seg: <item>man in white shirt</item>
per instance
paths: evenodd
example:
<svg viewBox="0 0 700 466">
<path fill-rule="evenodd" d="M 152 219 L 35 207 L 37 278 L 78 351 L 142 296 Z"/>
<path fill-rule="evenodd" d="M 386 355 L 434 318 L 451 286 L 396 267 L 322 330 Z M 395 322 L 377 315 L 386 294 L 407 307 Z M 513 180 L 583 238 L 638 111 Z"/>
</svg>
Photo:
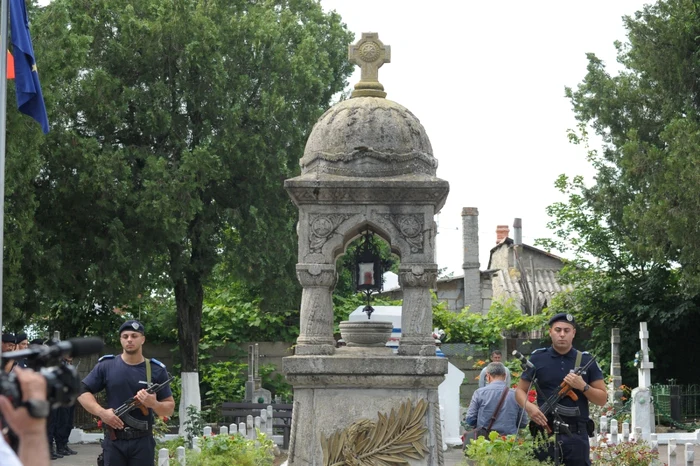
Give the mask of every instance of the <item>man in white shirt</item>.
<svg viewBox="0 0 700 466">
<path fill-rule="evenodd" d="M 487 379 L 486 381 L 487 365 L 482 370 L 479 377 L 479 388 L 485 387 L 488 383 Z M 499 350 L 493 350 L 490 356 L 491 362 L 497 362 L 502 363 L 502 352 Z M 511 386 L 511 375 L 509 369 L 505 366 L 506 376 L 505 382 L 507 386 Z"/>
<path fill-rule="evenodd" d="M 29 369 L 24 369 L 18 367 L 14 368 L 22 393 L 22 405 L 15 409 L 9 399 L 4 396 L 0 395 L 0 410 L 5 421 L 19 438 L 19 450 L 17 456 L 5 441 L 3 435 L 0 435 L 0 466 L 46 466 L 50 464 L 48 443 L 46 435 L 46 418 L 51 410 L 47 398 L 47 388 L 46 379 L 40 374 Z"/>
</svg>

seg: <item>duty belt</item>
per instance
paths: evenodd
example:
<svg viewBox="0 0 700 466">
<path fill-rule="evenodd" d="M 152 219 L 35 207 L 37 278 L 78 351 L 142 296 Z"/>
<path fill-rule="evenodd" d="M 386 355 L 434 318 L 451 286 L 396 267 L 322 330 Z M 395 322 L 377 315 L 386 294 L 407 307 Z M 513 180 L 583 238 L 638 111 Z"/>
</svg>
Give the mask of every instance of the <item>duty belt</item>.
<svg viewBox="0 0 700 466">
<path fill-rule="evenodd" d="M 122 430 L 114 430 L 115 435 L 118 440 L 128 440 L 140 438 L 152 435 L 152 429 L 144 430 L 136 430 L 128 427 L 124 427 L 126 428 Z"/>
</svg>

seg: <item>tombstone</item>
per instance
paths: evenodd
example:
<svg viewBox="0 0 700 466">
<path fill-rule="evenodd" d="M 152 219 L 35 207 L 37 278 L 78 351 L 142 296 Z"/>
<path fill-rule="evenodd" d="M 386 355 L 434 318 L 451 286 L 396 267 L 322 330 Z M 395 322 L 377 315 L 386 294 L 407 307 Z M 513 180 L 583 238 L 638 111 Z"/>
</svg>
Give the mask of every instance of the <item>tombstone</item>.
<svg viewBox="0 0 700 466">
<path fill-rule="evenodd" d="M 240 424 L 239 422 L 238 430 L 239 434 L 243 436 L 245 438 L 247 438 L 247 434 L 246 423 L 241 422 Z"/>
<path fill-rule="evenodd" d="M 685 466 L 693 466 L 694 462 L 694 444 L 692 443 L 685 443 Z"/>
<path fill-rule="evenodd" d="M 247 438 L 252 439 L 253 439 L 257 436 L 256 435 L 254 427 L 254 419 L 252 415 L 248 415 L 246 419 L 246 428 Z"/>
<path fill-rule="evenodd" d="M 625 421 L 622 425 L 622 440 L 623 442 L 627 442 L 629 441 L 630 433 L 630 425 L 629 423 Z"/>
<path fill-rule="evenodd" d="M 203 429 L 203 435 L 204 437 L 208 437 L 212 435 L 212 428 L 209 426 L 205 426 Z"/>
<path fill-rule="evenodd" d="M 245 401 L 253 403 L 270 403 L 272 399 L 271 393 L 269 390 L 262 388 L 262 382 L 259 373 L 259 347 L 258 343 L 249 345 L 248 353 L 248 379 L 245 386 Z"/>
<path fill-rule="evenodd" d="M 235 423 L 231 423 L 229 426 L 229 431 L 230 435 L 234 435 L 238 433 L 238 428 L 236 424 Z"/>
<path fill-rule="evenodd" d="M 609 402 L 613 404 L 616 411 L 621 408 L 623 403 L 622 400 L 623 393 L 621 389 L 622 382 L 620 356 L 620 328 L 613 328 L 611 331 L 611 363 L 610 374 L 612 378 L 612 386 L 608 392 Z"/>
<path fill-rule="evenodd" d="M 166 448 L 162 448 L 158 450 L 158 466 L 169 466 L 169 450 Z"/>
<path fill-rule="evenodd" d="M 658 452 L 658 440 L 657 435 L 657 433 L 650 434 L 650 443 L 651 451 L 654 452 Z"/>
<path fill-rule="evenodd" d="M 269 438 L 272 438 L 273 432 L 274 419 L 273 414 L 273 410 L 272 406 L 267 405 L 267 418 L 269 421 L 267 424 L 267 429 L 266 433 L 267 433 Z"/>
<path fill-rule="evenodd" d="M 228 435 L 229 431 L 227 426 L 221 426 L 220 428 L 219 435 Z"/>
<path fill-rule="evenodd" d="M 618 432 L 618 422 L 615 418 L 610 421 L 610 437 L 608 443 L 608 444 L 613 445 L 615 445 L 619 443 Z"/>
<path fill-rule="evenodd" d="M 185 447 L 183 446 L 178 446 L 176 450 L 176 457 L 178 466 L 186 466 L 186 454 Z"/>
<path fill-rule="evenodd" d="M 649 336 L 646 322 L 641 322 L 639 335 L 641 344 L 638 360 L 638 386 L 632 392 L 632 429 L 640 427 L 642 431 L 642 438 L 648 442 L 651 434 L 655 432 L 655 424 L 651 393 L 651 370 L 655 365 L 649 361 L 649 355 L 648 340 Z"/>
<path fill-rule="evenodd" d="M 668 447 L 667 466 L 676 466 L 677 450 L 677 441 L 674 437 L 668 440 Z"/>
<path fill-rule="evenodd" d="M 294 355 L 283 359 L 287 379 L 294 387 L 294 404 L 288 466 L 321 466 L 330 441 L 352 456 L 362 445 L 353 444 L 345 434 L 377 424 L 379 417 L 409 411 L 411 416 L 401 421 L 419 429 L 425 450 L 407 446 L 411 466 L 440 466 L 444 464 L 438 390 L 447 370 L 447 359 L 437 357 L 433 338 L 431 289 L 435 289 L 438 269 L 435 257 L 436 227 L 434 217 L 444 205 L 449 188 L 448 183 L 436 177 L 437 162 L 425 130 L 416 117 L 404 107 L 385 98 L 384 88 L 378 79 L 378 67 L 390 61 L 390 47 L 383 44 L 376 33 L 364 33 L 358 43 L 349 47 L 350 60 L 362 68 L 361 81 L 356 85 L 351 98 L 338 103 L 321 116 L 311 132 L 301 162 L 301 176 L 285 180 L 285 188 L 299 210 L 297 276 L 302 286 L 300 313 L 300 331 Z M 345 336 L 348 346 L 335 348 L 332 294 L 337 278 L 336 262 L 353 240 L 367 231 L 384 240 L 400 258 L 399 279 L 403 292 L 401 328 L 402 335 L 396 355 L 380 341 L 352 346 Z M 390 327 L 384 343 L 392 336 Z M 416 81 L 417 92 L 423 83 Z M 333 455 L 328 461 L 338 462 Z"/>
</svg>

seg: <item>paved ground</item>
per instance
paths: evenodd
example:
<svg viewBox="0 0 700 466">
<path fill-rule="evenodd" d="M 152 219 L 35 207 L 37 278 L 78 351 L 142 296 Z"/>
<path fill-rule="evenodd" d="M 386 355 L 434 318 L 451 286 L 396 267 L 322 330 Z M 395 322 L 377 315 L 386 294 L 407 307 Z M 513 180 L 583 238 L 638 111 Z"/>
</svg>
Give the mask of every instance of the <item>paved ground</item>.
<svg viewBox="0 0 700 466">
<path fill-rule="evenodd" d="M 71 444 L 70 447 L 78 452 L 79 454 L 52 461 L 52 465 L 59 466 L 96 466 L 96 460 L 97 456 L 100 452 L 100 448 L 98 444 Z M 457 466 L 462 464 L 463 457 L 461 449 L 450 449 L 444 453 L 445 466 Z M 667 450 L 666 446 L 660 446 L 660 459 L 665 463 L 667 459 Z M 700 466 L 700 448 L 697 448 L 699 453 L 695 455 L 693 466 Z M 684 454 L 681 447 L 677 461 L 677 464 L 683 464 Z"/>
</svg>

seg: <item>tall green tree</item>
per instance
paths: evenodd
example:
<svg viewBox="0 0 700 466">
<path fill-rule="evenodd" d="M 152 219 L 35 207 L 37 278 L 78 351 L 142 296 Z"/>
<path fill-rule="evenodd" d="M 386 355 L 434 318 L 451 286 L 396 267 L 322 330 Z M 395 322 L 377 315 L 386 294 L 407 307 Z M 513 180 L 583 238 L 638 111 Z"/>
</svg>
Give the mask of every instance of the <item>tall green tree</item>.
<svg viewBox="0 0 700 466">
<path fill-rule="evenodd" d="M 602 150 L 589 150 L 589 158 L 596 172 L 594 185 L 586 187 L 580 177 L 570 179 L 562 175 L 556 186 L 568 196 L 568 202 L 554 203 L 548 210 L 557 239 L 544 245 L 575 252 L 575 260 L 564 270 L 564 278 L 575 285 L 575 292 L 558 297 L 553 306 L 560 310 L 577 310 L 581 318 L 593 331 L 593 338 L 600 353 L 608 353 L 610 327 L 619 326 L 623 335 L 623 361 L 629 363 L 623 375 L 633 376 L 632 355 L 639 347 L 637 336 L 640 321 L 649 321 L 654 359 L 659 362 L 653 374 L 657 382 L 672 378 L 687 381 L 694 380 L 686 368 L 698 359 L 685 343 L 693 340 L 700 318 L 700 219 L 698 212 L 700 197 L 700 96 L 697 84 L 700 73 L 700 11 L 693 0 L 666 0 L 650 5 L 623 20 L 628 32 L 628 43 L 616 43 L 621 70 L 616 76 L 609 73 L 604 63 L 593 54 L 589 54 L 587 74 L 576 89 L 566 89 L 580 127 L 569 135 L 573 143 L 589 145 L 589 128 L 602 140 Z"/>
<path fill-rule="evenodd" d="M 36 217 L 47 267 L 40 285 L 46 296 L 61 296 L 82 303 L 83 313 L 135 300 L 137 295 L 165 285 L 173 290 L 178 316 L 178 332 L 183 371 L 196 371 L 205 284 L 216 263 L 226 262 L 228 272 L 264 299 L 260 305 L 269 310 L 291 308 L 297 289 L 294 279 L 296 212 L 283 189 L 283 180 L 296 174 L 308 131 L 336 94 L 342 90 L 351 69 L 344 56 L 352 37 L 335 13 L 326 14 L 314 0 L 139 0 L 55 0 L 33 19 L 36 54 L 42 57 L 42 80 L 53 129 L 40 149 L 44 164 L 35 183 L 39 205 Z"/>
</svg>

